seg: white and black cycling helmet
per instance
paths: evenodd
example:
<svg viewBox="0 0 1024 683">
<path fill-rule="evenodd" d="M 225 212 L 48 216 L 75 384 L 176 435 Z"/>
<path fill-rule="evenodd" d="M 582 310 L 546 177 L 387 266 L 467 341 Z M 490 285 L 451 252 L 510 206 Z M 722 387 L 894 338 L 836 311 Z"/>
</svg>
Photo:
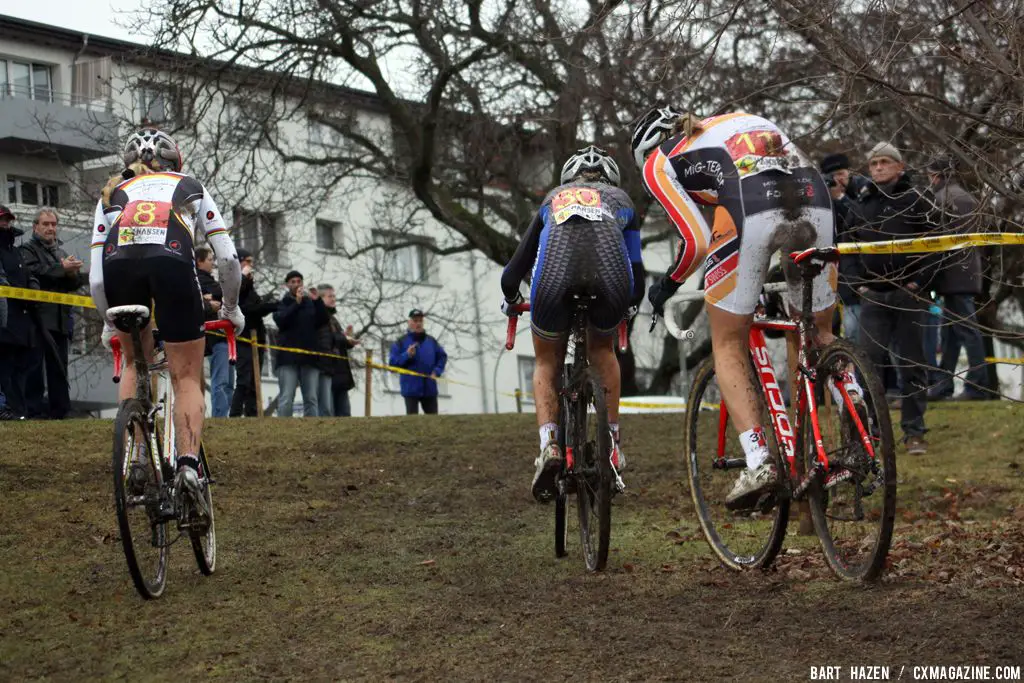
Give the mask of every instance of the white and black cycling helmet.
<svg viewBox="0 0 1024 683">
<path fill-rule="evenodd" d="M 669 105 L 661 107 L 655 107 L 642 116 L 634 128 L 631 145 L 637 166 L 642 169 L 648 155 L 672 135 L 678 121 L 685 113 L 680 111 Z"/>
<path fill-rule="evenodd" d="M 619 169 L 615 161 L 606 151 L 592 145 L 579 150 L 568 159 L 562 167 L 560 179 L 562 184 L 568 183 L 585 171 L 594 171 L 600 173 L 610 184 L 618 186 L 620 179 Z"/>
<path fill-rule="evenodd" d="M 183 165 L 183 161 L 179 148 L 173 139 L 165 132 L 152 128 L 144 128 L 135 133 L 126 141 L 123 151 L 123 160 L 126 167 L 139 161 L 157 170 L 180 172 Z"/>
</svg>

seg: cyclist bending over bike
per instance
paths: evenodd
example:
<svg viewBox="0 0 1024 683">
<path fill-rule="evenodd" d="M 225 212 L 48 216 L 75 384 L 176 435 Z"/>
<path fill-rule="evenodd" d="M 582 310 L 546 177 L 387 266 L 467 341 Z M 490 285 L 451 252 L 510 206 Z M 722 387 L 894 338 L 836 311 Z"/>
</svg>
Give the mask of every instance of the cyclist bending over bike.
<svg viewBox="0 0 1024 683">
<path fill-rule="evenodd" d="M 834 243 L 833 216 L 828 188 L 810 161 L 773 122 L 739 111 L 702 120 L 667 106 L 649 110 L 635 126 L 631 145 L 646 189 L 664 208 L 681 237 L 678 255 L 666 275 L 648 293 L 656 314 L 663 315 L 664 304 L 700 265 L 705 265 L 704 286 L 716 373 L 723 397 L 745 453 L 747 466 L 726 498 L 726 506 L 735 509 L 772 486 L 777 476 L 760 420 L 759 404 L 751 377 L 748 341 L 750 328 L 770 260 L 775 251 L 830 246 Z M 813 308 L 819 341 L 824 345 L 832 341 L 831 324 L 837 273 L 832 263 L 813 282 Z M 800 308 L 800 277 L 790 260 L 784 254 L 783 265 L 789 287 L 789 305 L 794 312 Z M 709 226 L 698 209 L 698 204 L 714 207 L 713 224 Z M 847 389 L 862 394 L 854 378 L 847 380 Z"/>
<path fill-rule="evenodd" d="M 613 439 L 612 465 L 620 472 L 626 467 L 620 445 L 618 421 L 620 389 L 620 370 L 614 347 L 614 333 L 620 321 L 641 302 L 645 287 L 638 222 L 633 204 L 626 193 L 618 187 L 620 177 L 617 163 L 604 150 L 591 146 L 578 151 L 564 163 L 560 178 L 562 184 L 549 192 L 500 278 L 504 297 L 501 310 L 510 316 L 517 315 L 512 307 L 524 301 L 518 286 L 533 268 L 531 287 L 531 323 L 536 361 L 532 382 L 541 444 L 531 491 L 539 502 L 548 502 L 554 497 L 556 477 L 562 466 L 563 455 L 558 446 L 558 400 L 556 384 L 564 357 L 572 313 L 570 294 L 594 294 L 597 298 L 588 310 L 589 320 L 588 341 L 589 359 L 608 392 L 608 417 Z"/>
<path fill-rule="evenodd" d="M 164 132 L 148 127 L 130 136 L 123 149 L 124 171 L 109 180 L 97 205 L 91 249 L 90 283 L 93 300 L 104 321 L 103 344 L 109 348 L 111 338 L 117 333 L 126 357 L 119 393 L 120 400 L 131 398 L 135 390 L 133 347 L 127 330 L 116 331 L 105 315 L 109 307 L 140 304 L 160 314 L 160 327 L 175 397 L 173 417 L 178 457 L 175 486 L 185 486 L 202 512 L 207 512 L 201 490 L 201 473 L 198 456 L 204 417 L 202 366 L 204 356 L 203 301 L 195 271 L 193 234 L 200 226 L 218 259 L 219 279 L 224 292 L 220 318 L 230 320 L 239 334 L 245 321 L 237 305 L 241 276 L 235 249 L 219 209 L 201 182 L 180 172 L 184 161 L 174 140 Z M 153 317 L 142 334 L 147 357 L 153 352 Z"/>
</svg>

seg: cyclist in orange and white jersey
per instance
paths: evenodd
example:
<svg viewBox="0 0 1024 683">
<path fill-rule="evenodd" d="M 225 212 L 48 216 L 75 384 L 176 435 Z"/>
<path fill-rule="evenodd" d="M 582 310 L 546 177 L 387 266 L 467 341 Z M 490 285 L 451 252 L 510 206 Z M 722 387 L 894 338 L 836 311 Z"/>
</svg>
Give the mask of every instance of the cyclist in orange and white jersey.
<svg viewBox="0 0 1024 683">
<path fill-rule="evenodd" d="M 662 205 L 681 237 L 678 255 L 663 279 L 650 290 L 649 297 L 657 314 L 662 315 L 665 303 L 691 274 L 704 265 L 704 286 L 716 372 L 723 396 L 746 455 L 747 466 L 725 501 L 729 507 L 738 507 L 773 484 L 777 475 L 768 450 L 749 368 L 748 335 L 771 257 L 778 249 L 791 250 L 834 244 L 833 215 L 828 187 L 811 162 L 774 123 L 758 116 L 737 112 L 701 120 L 666 106 L 645 113 L 634 129 L 632 148 L 647 191 Z M 835 297 L 836 269 L 832 263 L 813 282 L 813 304 L 820 342 L 827 343 L 833 339 L 830 328 Z M 791 308 L 800 306 L 800 278 L 784 257 Z M 713 220 L 710 226 L 701 214 L 700 205 L 713 207 Z"/>
</svg>

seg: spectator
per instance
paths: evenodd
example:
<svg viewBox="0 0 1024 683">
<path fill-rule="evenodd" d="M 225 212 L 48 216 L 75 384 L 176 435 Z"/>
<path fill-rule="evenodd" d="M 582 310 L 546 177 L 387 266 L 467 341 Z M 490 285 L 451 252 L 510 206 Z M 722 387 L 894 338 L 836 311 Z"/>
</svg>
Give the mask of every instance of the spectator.
<svg viewBox="0 0 1024 683">
<path fill-rule="evenodd" d="M 0 384 L 0 421 L 14 420 L 21 418 L 7 406 L 6 397 Z M 7 299 L 4 297 L 0 297 L 0 331 L 7 325 Z M 0 261 L 0 287 L 5 286 L 9 286 L 3 267 L 2 261 Z"/>
<path fill-rule="evenodd" d="M 925 454 L 927 446 L 924 437 L 926 430 L 924 417 L 927 405 L 927 370 L 924 363 L 923 338 L 923 322 L 928 303 L 925 298 L 934 272 L 934 255 L 900 254 L 860 255 L 855 281 L 863 283 L 857 288 L 862 297 L 860 342 L 877 368 L 882 369 L 888 362 L 890 344 L 894 341 L 906 390 L 901 405 L 901 425 L 909 454 Z M 868 155 L 872 182 L 858 195 L 859 222 L 853 236 L 859 242 L 873 242 L 924 236 L 936 227 L 927 214 L 931 204 L 930 198 L 913 187 L 899 151 L 891 144 L 883 142 L 876 145 Z"/>
<path fill-rule="evenodd" d="M 279 332 L 279 346 L 315 351 L 317 347 L 317 329 L 328 322 L 329 317 L 323 303 L 314 290 L 307 292 L 304 287 L 302 274 L 294 270 L 286 275 L 287 292 L 280 301 L 274 316 Z M 278 351 L 277 369 L 279 381 L 278 414 L 282 417 L 292 417 L 295 391 L 301 385 L 304 417 L 315 417 L 319 416 L 318 399 L 319 373 L 316 356 L 312 355 Z"/>
<path fill-rule="evenodd" d="M 33 347 L 38 341 L 35 327 L 32 321 L 31 309 L 34 304 L 24 300 L 9 298 L 7 302 L 7 323 L 0 328 L 0 389 L 5 395 L 5 407 L 9 412 L 4 414 L 9 418 L 25 416 L 28 412 L 27 397 L 27 383 L 33 360 Z M 39 289 L 38 282 L 23 262 L 22 251 L 14 246 L 14 239 L 23 234 L 22 230 L 15 228 L 12 224 L 17 218 L 6 206 L 0 205 L 0 264 L 10 287 Z"/>
<path fill-rule="evenodd" d="M 941 374 L 929 393 L 929 399 L 940 400 L 953 396 L 953 377 L 962 346 L 966 352 L 969 366 L 963 392 L 957 396 L 958 400 L 984 400 L 990 397 L 984 389 L 987 385 L 984 344 L 977 326 L 974 296 L 982 292 L 981 258 L 977 249 L 972 248 L 949 253 L 945 255 L 934 281 L 934 290 L 942 296 L 948 319 L 941 329 L 942 347 Z M 936 158 L 926 168 L 939 213 L 942 231 L 949 233 L 971 233 L 979 202 L 957 182 L 953 160 L 949 158 Z"/>
<path fill-rule="evenodd" d="M 28 410 L 33 416 L 61 419 L 66 417 L 71 408 L 68 378 L 68 356 L 72 330 L 71 306 L 39 302 L 37 306 L 37 332 L 42 343 L 35 345 L 31 370 L 26 383 Z M 57 238 L 58 215 L 55 209 L 46 207 L 38 211 L 33 221 L 33 233 L 31 238 L 21 246 L 21 256 L 25 267 L 34 276 L 42 290 L 66 293 L 73 292 L 88 284 L 88 274 L 80 272 L 84 263 L 73 255 L 68 255 L 62 247 L 63 242 Z"/>
<path fill-rule="evenodd" d="M 389 357 L 389 364 L 407 369 L 428 377 L 401 374 L 400 379 L 400 389 L 406 405 L 407 414 L 417 414 L 421 405 L 425 414 L 438 414 L 438 397 L 437 379 L 443 374 L 447 361 L 447 354 L 437 340 L 424 332 L 424 313 L 418 309 L 414 309 L 409 312 L 408 333 L 392 345 Z"/>
<path fill-rule="evenodd" d="M 351 413 L 348 392 L 355 385 L 347 355 L 350 349 L 358 345 L 358 340 L 351 340 L 352 327 L 350 325 L 345 332 L 336 317 L 336 298 L 333 286 L 326 284 L 317 289 L 329 316 L 328 322 L 318 329 L 318 350 L 346 358 L 318 357 L 320 376 L 318 395 L 320 417 L 341 416 L 348 417 Z"/>
<path fill-rule="evenodd" d="M 265 301 L 255 290 L 254 258 L 250 252 L 244 249 L 237 249 L 238 257 L 242 267 L 242 279 L 239 297 L 239 306 L 246 319 L 246 325 L 241 336 L 246 339 L 251 339 L 252 333 L 256 332 L 257 344 L 266 344 L 267 334 L 263 318 L 275 312 L 278 305 L 276 301 Z M 251 344 L 242 342 L 237 345 L 237 370 L 236 385 L 233 395 L 230 413 L 230 417 L 248 416 L 252 417 L 258 414 L 257 397 L 253 367 L 253 348 Z M 260 368 L 265 366 L 265 352 L 263 348 L 257 348 Z"/>
<path fill-rule="evenodd" d="M 224 336 L 208 333 L 206 337 L 206 354 L 210 359 L 210 381 L 212 417 L 228 417 L 233 389 L 233 369 L 230 364 L 227 341 Z M 201 292 L 204 300 L 204 316 L 206 320 L 217 320 L 223 297 L 221 285 L 213 275 L 214 263 L 214 254 L 209 248 L 200 247 L 195 249 L 196 269 Z"/>
<path fill-rule="evenodd" d="M 833 154 L 822 158 L 821 170 L 826 179 L 833 202 L 836 231 L 836 242 L 851 241 L 853 229 L 857 222 L 859 208 L 856 200 L 857 192 L 865 186 L 867 182 L 863 177 L 851 175 L 848 157 L 842 154 Z M 838 292 L 842 306 L 842 323 L 843 337 L 857 343 L 860 329 L 860 296 L 855 288 L 861 283 L 855 282 L 859 272 L 857 255 L 840 256 Z"/>
</svg>

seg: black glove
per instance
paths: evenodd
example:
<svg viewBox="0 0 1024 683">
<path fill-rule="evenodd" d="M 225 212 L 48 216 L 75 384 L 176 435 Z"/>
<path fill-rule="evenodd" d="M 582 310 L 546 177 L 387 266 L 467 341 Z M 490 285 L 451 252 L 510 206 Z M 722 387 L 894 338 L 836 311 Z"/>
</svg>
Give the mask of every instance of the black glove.
<svg viewBox="0 0 1024 683">
<path fill-rule="evenodd" d="M 509 317 L 516 317 L 521 314 L 513 309 L 513 307 L 524 303 L 524 298 L 521 293 L 517 291 L 513 299 L 504 298 L 501 304 L 501 309 L 502 313 Z"/>
<path fill-rule="evenodd" d="M 655 314 L 664 318 L 664 305 L 676 292 L 682 284 L 665 277 L 663 277 L 651 287 L 648 293 L 648 298 L 653 307 Z"/>
</svg>

